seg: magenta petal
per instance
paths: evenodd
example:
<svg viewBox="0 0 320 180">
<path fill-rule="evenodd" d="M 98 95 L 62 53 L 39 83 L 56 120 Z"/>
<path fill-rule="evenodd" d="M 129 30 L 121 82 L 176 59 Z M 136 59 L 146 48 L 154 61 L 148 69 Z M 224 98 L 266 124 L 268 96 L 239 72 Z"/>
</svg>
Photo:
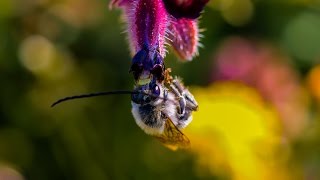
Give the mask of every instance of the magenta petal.
<svg viewBox="0 0 320 180">
<path fill-rule="evenodd" d="M 166 56 L 165 55 L 164 43 L 165 39 L 166 31 L 168 23 L 168 18 L 167 13 L 164 7 L 162 0 L 133 0 L 132 6 L 127 12 L 127 18 L 129 39 L 131 46 L 132 53 L 134 54 L 143 48 L 146 47 L 151 50 L 153 49 L 158 50 L 162 57 Z"/>
<path fill-rule="evenodd" d="M 178 55 L 182 60 L 192 60 L 193 57 L 198 54 L 199 38 L 199 32 L 198 27 L 197 20 L 187 19 L 184 18 L 173 21 L 170 25 L 169 28 L 170 33 L 169 37 L 170 41 L 169 42 L 172 46 Z"/>
<path fill-rule="evenodd" d="M 176 18 L 186 18 L 195 19 L 199 17 L 201 12 L 206 4 L 210 1 L 208 0 L 163 0 L 166 8 L 169 13 L 170 14 Z"/>
</svg>

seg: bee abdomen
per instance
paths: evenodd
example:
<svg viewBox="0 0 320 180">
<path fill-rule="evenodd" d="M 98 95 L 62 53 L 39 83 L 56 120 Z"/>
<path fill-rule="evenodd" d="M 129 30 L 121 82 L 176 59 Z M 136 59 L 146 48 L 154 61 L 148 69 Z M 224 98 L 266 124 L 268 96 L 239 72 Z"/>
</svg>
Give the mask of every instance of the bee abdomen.
<svg viewBox="0 0 320 180">
<path fill-rule="evenodd" d="M 140 106 L 139 111 L 139 112 L 141 116 L 142 121 L 148 126 L 155 128 L 159 128 L 159 127 L 163 126 L 164 123 L 161 120 L 161 111 L 156 109 L 158 108 L 149 104 L 146 105 L 142 106 Z"/>
</svg>

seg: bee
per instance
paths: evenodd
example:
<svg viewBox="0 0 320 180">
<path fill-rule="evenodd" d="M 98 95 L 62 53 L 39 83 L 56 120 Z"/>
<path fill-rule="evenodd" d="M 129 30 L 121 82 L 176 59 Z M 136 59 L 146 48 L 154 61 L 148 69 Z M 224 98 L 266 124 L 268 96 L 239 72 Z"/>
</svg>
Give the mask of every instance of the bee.
<svg viewBox="0 0 320 180">
<path fill-rule="evenodd" d="M 135 82 L 135 86 L 133 91 L 114 91 L 93 93 L 67 97 L 59 100 L 52 104 L 52 107 L 62 102 L 74 99 L 85 98 L 105 95 L 122 94 L 131 94 L 132 113 L 136 123 L 145 133 L 155 137 L 167 147 L 174 150 L 178 148 L 187 148 L 190 144 L 190 140 L 180 131 L 184 128 L 192 121 L 192 112 L 198 110 L 198 105 L 194 97 L 187 88 L 185 88 L 181 80 L 177 77 L 173 78 L 170 75 L 171 69 L 165 69 L 163 60 L 158 51 L 145 48 L 137 53 L 133 58 L 130 70 L 133 74 Z"/>
<path fill-rule="evenodd" d="M 155 81 L 145 85 L 136 87 L 134 91 L 140 91 L 146 93 L 132 94 L 132 114 L 138 126 L 146 133 L 157 138 L 165 145 L 174 149 L 178 148 L 187 148 L 190 143 L 189 139 L 180 131 L 184 128 L 192 121 L 192 112 L 198 110 L 198 105 L 195 99 L 188 89 L 184 87 L 180 79 L 174 78 L 171 84 L 167 87 Z"/>
<path fill-rule="evenodd" d="M 137 125 L 149 135 L 157 137 L 163 144 L 172 149 L 188 147 L 190 143 L 189 139 L 180 130 L 184 128 L 192 121 L 192 112 L 197 110 L 198 105 L 195 99 L 188 89 L 184 87 L 182 81 L 177 77 L 173 79 L 170 75 L 171 69 L 165 69 L 164 61 L 157 49 L 149 49 L 148 46 L 144 46 L 133 58 L 132 65 L 130 70 L 133 74 L 136 83 L 134 91 L 145 93 L 132 94 L 131 99 L 132 109 L 132 113 Z"/>
</svg>

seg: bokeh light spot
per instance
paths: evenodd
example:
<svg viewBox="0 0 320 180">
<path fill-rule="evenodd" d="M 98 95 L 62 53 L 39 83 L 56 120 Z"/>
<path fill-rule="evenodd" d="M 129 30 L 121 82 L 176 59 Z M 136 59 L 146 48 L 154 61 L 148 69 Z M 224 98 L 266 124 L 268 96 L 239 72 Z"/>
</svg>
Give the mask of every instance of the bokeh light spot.
<svg viewBox="0 0 320 180">
<path fill-rule="evenodd" d="M 319 65 L 315 67 L 309 72 L 307 79 L 307 83 L 309 88 L 312 95 L 316 97 L 319 102 L 320 98 L 320 65 Z"/>
<path fill-rule="evenodd" d="M 35 35 L 27 38 L 22 42 L 19 53 L 20 59 L 25 68 L 26 68 L 32 72 L 36 73 L 47 70 L 54 59 L 55 53 L 55 49 L 52 43 L 44 37 L 39 35 Z"/>
<path fill-rule="evenodd" d="M 69 53 L 58 49 L 47 39 L 44 37 L 39 35 L 35 35 L 27 38 L 23 41 L 21 45 L 19 54 L 21 62 L 25 68 L 33 73 L 40 78 L 45 79 L 56 80 L 61 78 L 65 78 L 67 74 L 71 72 L 73 68 L 73 62 L 71 57 Z"/>
<path fill-rule="evenodd" d="M 228 0 L 226 1 L 225 1 L 224 5 L 220 6 L 223 8 L 220 9 L 225 20 L 230 24 L 234 26 L 241 26 L 247 24 L 251 19 L 254 13 L 254 6 L 251 0 Z"/>
<path fill-rule="evenodd" d="M 320 27 L 320 18 L 319 14 L 308 12 L 304 12 L 290 22 L 288 24 L 284 31 L 283 40 L 283 44 L 292 55 L 301 60 L 303 60 L 303 63 L 311 64 L 315 62 L 316 58 L 320 56 L 320 35 L 319 31 Z"/>
</svg>

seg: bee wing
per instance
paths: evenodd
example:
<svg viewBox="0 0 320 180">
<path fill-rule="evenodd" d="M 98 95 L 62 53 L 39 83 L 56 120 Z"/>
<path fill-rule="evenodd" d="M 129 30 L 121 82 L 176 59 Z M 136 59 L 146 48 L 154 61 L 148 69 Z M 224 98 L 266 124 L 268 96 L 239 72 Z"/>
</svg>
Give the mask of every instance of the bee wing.
<svg viewBox="0 0 320 180">
<path fill-rule="evenodd" d="M 170 149 L 175 150 L 179 148 L 188 148 L 190 145 L 190 141 L 187 136 L 184 135 L 174 124 L 170 118 L 167 118 L 166 121 L 164 130 L 162 134 L 161 135 L 157 135 L 156 138 L 158 138 L 164 145 Z"/>
</svg>

